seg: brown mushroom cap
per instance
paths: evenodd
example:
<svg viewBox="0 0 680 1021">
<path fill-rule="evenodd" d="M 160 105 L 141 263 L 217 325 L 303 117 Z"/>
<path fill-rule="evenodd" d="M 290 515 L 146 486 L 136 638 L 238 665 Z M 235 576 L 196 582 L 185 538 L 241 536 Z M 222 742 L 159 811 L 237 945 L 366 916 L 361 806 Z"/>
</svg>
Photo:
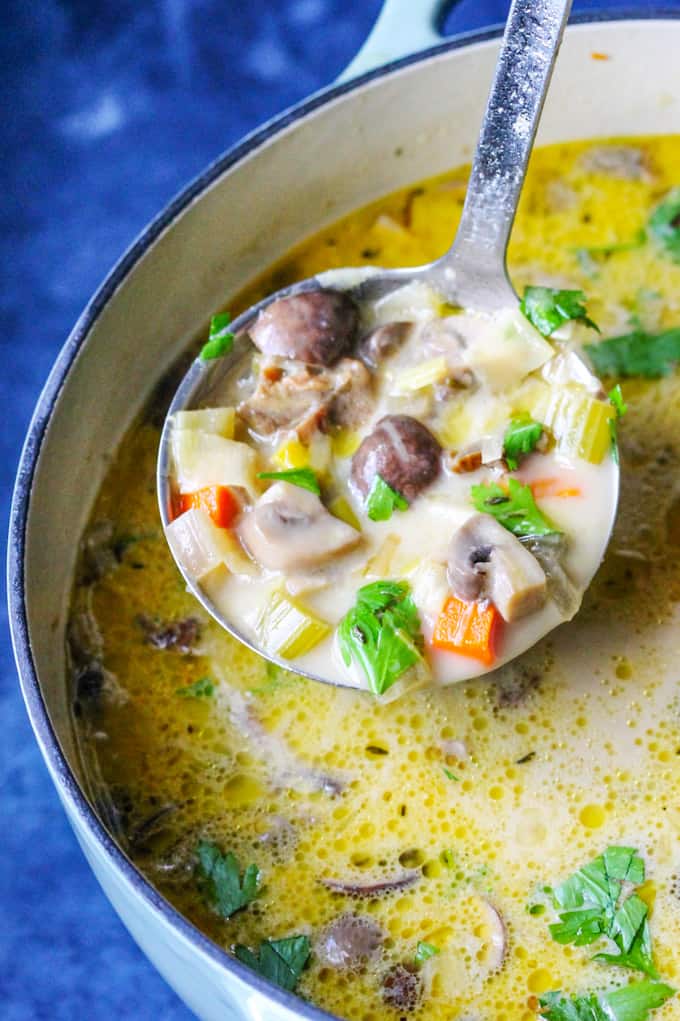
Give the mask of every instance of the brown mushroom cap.
<svg viewBox="0 0 680 1021">
<path fill-rule="evenodd" d="M 294 359 L 310 364 L 328 366 L 337 361 L 352 345 L 358 325 L 358 309 L 353 300 L 342 292 L 324 289 L 320 289 L 276 300 L 261 311 L 249 332 L 255 346 L 264 354 Z"/>
<path fill-rule="evenodd" d="M 437 440 L 422 423 L 412 417 L 404 415 L 388 415 L 379 421 L 371 434 L 365 438 L 352 458 L 351 481 L 364 498 L 369 493 L 377 474 L 393 489 L 411 502 L 437 478 L 441 465 L 441 448 Z"/>
</svg>

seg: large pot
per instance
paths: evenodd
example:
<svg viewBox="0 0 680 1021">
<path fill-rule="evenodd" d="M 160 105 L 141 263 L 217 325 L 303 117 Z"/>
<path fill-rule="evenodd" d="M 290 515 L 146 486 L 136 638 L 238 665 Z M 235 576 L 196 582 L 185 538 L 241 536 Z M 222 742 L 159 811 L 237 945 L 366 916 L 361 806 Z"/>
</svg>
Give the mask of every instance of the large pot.
<svg viewBox="0 0 680 1021">
<path fill-rule="evenodd" d="M 59 356 L 36 409 L 21 460 L 13 503 L 9 548 L 10 606 L 13 637 L 23 691 L 35 733 L 67 814 L 85 854 L 109 899 L 137 942 L 177 992 L 200 1018 L 319 1019 L 329 1015 L 264 982 L 187 923 L 147 882 L 109 837 L 85 796 L 71 728 L 64 665 L 64 629 L 78 539 L 110 456 L 162 369 L 169 365 L 216 307 L 223 305 L 255 274 L 306 235 L 383 194 L 469 159 L 498 49 L 498 32 L 491 31 L 445 42 L 324 91 L 256 131 L 204 172 L 152 223 L 115 268 L 85 310 Z M 644 14 L 578 21 L 568 29 L 543 117 L 539 142 L 677 131 L 680 109 L 680 20 L 644 9 Z M 390 0 L 361 60 L 365 63 L 431 40 L 435 1 Z M 593 60 L 593 53 L 607 54 L 608 60 Z"/>
</svg>

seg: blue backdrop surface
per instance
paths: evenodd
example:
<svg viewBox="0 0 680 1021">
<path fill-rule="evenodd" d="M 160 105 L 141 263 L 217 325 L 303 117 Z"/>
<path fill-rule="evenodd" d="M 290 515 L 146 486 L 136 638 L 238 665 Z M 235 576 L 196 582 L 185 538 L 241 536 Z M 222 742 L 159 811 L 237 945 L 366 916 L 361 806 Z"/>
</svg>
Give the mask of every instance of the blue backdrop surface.
<svg viewBox="0 0 680 1021">
<path fill-rule="evenodd" d="M 1 533 L 3 544 L 13 475 L 33 405 L 57 353 L 89 295 L 147 221 L 194 175 L 245 132 L 334 79 L 360 46 L 378 12 L 381 0 L 116 0 L 5 0 L 0 37 L 0 101 L 4 129 L 0 143 L 0 263 L 4 280 L 0 295 L 0 406 L 3 410 L 0 440 Z M 99 890 L 68 827 L 30 731 L 18 690 L 6 624 L 0 630 L 0 717 L 3 722 L 0 761 L 0 1010 L 3 1021 L 61 1021 L 114 1019 L 185 1021 L 192 1016 L 141 955 Z M 502 0 L 461 0 L 445 23 L 449 33 L 499 22 L 508 8 Z M 592 0 L 575 6 L 593 9 L 604 5 Z"/>
</svg>

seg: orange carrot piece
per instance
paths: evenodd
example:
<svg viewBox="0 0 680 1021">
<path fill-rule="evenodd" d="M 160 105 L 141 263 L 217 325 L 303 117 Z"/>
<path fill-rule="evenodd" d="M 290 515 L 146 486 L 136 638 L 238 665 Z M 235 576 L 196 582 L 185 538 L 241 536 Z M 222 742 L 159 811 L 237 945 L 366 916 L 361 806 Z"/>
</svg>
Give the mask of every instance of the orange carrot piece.
<svg viewBox="0 0 680 1021">
<path fill-rule="evenodd" d="M 562 480 L 557 477 L 548 477 L 535 480 L 529 483 L 535 500 L 552 497 L 563 497 L 561 498 L 576 497 L 582 495 L 581 488 L 565 486 Z"/>
<path fill-rule="evenodd" d="M 218 527 L 229 528 L 240 511 L 240 504 L 230 487 L 219 485 L 212 485 L 190 493 L 178 494 L 178 515 L 192 508 L 198 508 L 204 510 Z"/>
<path fill-rule="evenodd" d="M 501 615 L 491 602 L 466 602 L 451 595 L 446 601 L 435 625 L 432 642 L 434 648 L 458 653 L 478 659 L 486 666 L 492 665 L 496 656 L 495 646 L 501 624 Z"/>
</svg>

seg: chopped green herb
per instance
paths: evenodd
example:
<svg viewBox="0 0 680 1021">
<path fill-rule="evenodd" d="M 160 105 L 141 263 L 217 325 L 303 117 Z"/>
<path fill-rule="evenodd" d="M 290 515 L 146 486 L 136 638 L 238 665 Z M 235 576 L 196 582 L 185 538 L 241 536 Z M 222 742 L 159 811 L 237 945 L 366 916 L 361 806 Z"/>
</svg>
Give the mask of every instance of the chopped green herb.
<svg viewBox="0 0 680 1021">
<path fill-rule="evenodd" d="M 545 905 L 538 903 L 527 906 L 528 913 L 533 916 L 539 916 L 544 914 L 546 910 Z"/>
<path fill-rule="evenodd" d="M 680 187 L 676 187 L 670 191 L 650 215 L 648 222 L 648 229 L 654 239 L 674 261 L 680 262 Z"/>
<path fill-rule="evenodd" d="M 320 495 L 320 486 L 315 472 L 309 467 L 291 469 L 274 472 L 260 472 L 257 477 L 260 479 L 282 481 L 292 484 L 309 491 L 316 495 Z"/>
<path fill-rule="evenodd" d="M 536 505 L 530 486 L 522 483 L 513 478 L 509 478 L 507 491 L 497 483 L 482 483 L 471 487 L 472 502 L 478 511 L 491 514 L 502 525 L 516 536 L 543 535 L 560 534 L 558 530 L 547 520 Z"/>
<path fill-rule="evenodd" d="M 613 846 L 553 890 L 554 907 L 560 909 L 559 921 L 549 926 L 553 939 L 562 944 L 589 945 L 605 936 L 615 943 L 619 953 L 598 953 L 594 959 L 643 971 L 656 979 L 657 975 L 653 962 L 650 936 L 647 918 L 649 908 L 635 892 L 621 901 L 623 882 L 638 886 L 645 879 L 644 862 L 632 848 Z"/>
<path fill-rule="evenodd" d="M 415 956 L 415 960 L 417 964 L 421 964 L 440 953 L 440 949 L 433 945 L 424 941 L 419 941 L 417 945 Z"/>
<path fill-rule="evenodd" d="M 620 384 L 617 384 L 613 389 L 609 391 L 608 397 L 616 412 L 616 418 L 610 419 L 609 424 L 612 448 L 612 456 L 617 464 L 619 459 L 618 448 L 618 420 L 624 416 L 628 409 L 624 400 Z"/>
<path fill-rule="evenodd" d="M 443 864 L 448 868 L 453 868 L 455 864 L 455 857 L 454 852 L 450 849 L 445 849 L 440 856 Z"/>
<path fill-rule="evenodd" d="M 191 684 L 187 686 L 176 689 L 175 694 L 184 698 L 196 698 L 209 697 L 213 695 L 215 688 L 213 681 L 208 677 L 202 677 Z"/>
<path fill-rule="evenodd" d="M 381 580 L 359 588 L 356 604 L 339 623 L 337 632 L 340 651 L 347 667 L 354 660 L 364 673 L 371 691 L 379 695 L 387 691 L 404 672 L 422 659 L 423 640 L 418 613 L 407 582 Z"/>
<path fill-rule="evenodd" d="M 446 777 L 451 780 L 455 782 L 459 782 L 460 778 L 454 774 L 451 770 L 446 767 L 443 767 L 443 771 Z"/>
<path fill-rule="evenodd" d="M 676 993 L 674 989 L 664 983 L 641 980 L 610 992 L 586 994 L 582 996 L 568 997 L 560 992 L 549 992 L 540 998 L 541 1016 L 549 1021 L 647 1021 L 650 1011 L 662 1005 Z"/>
<path fill-rule="evenodd" d="M 583 346 L 597 373 L 602 376 L 639 377 L 654 379 L 669 375 L 680 361 L 680 328 L 674 328 L 655 334 L 651 334 L 639 329 L 629 334 L 607 339 L 596 344 L 590 344 Z"/>
<path fill-rule="evenodd" d="M 409 505 L 406 499 L 388 485 L 380 475 L 376 475 L 366 500 L 366 508 L 368 516 L 371 520 L 378 521 L 389 520 L 394 510 L 405 511 Z"/>
<path fill-rule="evenodd" d="M 231 319 L 229 313 L 220 313 L 211 318 L 208 342 L 201 349 L 200 356 L 201 360 L 213 360 L 231 352 L 235 335 L 228 330 Z"/>
<path fill-rule="evenodd" d="M 512 418 L 505 433 L 503 442 L 505 459 L 510 470 L 515 471 L 519 466 L 520 458 L 532 452 L 540 440 L 543 430 L 542 425 L 531 418 L 527 413 Z"/>
<path fill-rule="evenodd" d="M 545 287 L 526 286 L 519 308 L 525 316 L 543 336 L 550 337 L 554 331 L 568 321 L 579 321 L 599 332 L 599 328 L 587 315 L 585 303 L 587 298 L 582 290 L 562 290 Z"/>
<path fill-rule="evenodd" d="M 201 840 L 196 851 L 198 861 L 197 870 L 199 885 L 207 901 L 221 917 L 228 919 L 236 912 L 246 906 L 257 896 L 259 883 L 259 870 L 255 864 L 249 865 L 241 877 L 239 864 L 233 853 L 223 854 L 216 844 Z"/>
<path fill-rule="evenodd" d="M 261 943 L 257 955 L 244 945 L 236 945 L 234 949 L 235 956 L 243 963 L 273 983 L 291 992 L 295 990 L 302 972 L 310 956 L 310 940 L 305 934 L 277 940 L 266 940 Z"/>
</svg>

